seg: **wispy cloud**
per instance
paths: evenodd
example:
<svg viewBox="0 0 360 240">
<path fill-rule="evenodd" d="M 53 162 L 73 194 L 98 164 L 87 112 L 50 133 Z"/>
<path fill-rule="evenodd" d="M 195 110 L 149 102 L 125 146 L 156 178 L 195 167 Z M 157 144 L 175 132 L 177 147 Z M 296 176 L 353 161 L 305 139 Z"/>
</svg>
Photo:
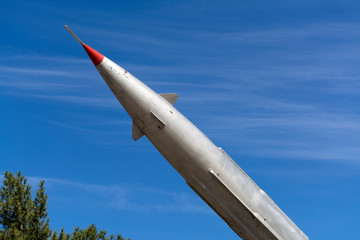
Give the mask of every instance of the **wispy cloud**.
<svg viewBox="0 0 360 240">
<path fill-rule="evenodd" d="M 17 81 L 14 79 L 11 80 L 0 80 L 0 86 L 6 87 L 9 88 L 13 88 L 21 90 L 30 90 L 43 91 L 54 90 L 65 89 L 83 87 L 80 85 L 65 83 L 55 82 L 35 81 L 27 81 L 21 80 Z"/>
<path fill-rule="evenodd" d="M 49 193 L 49 204 L 60 204 L 58 202 L 65 204 L 79 205 L 91 207 L 95 206 L 113 209 L 119 211 L 132 211 L 151 212 L 155 211 L 162 212 L 191 212 L 205 214 L 211 214 L 212 212 L 198 201 L 195 195 L 190 195 L 179 192 L 173 192 L 149 186 L 141 185 L 111 185 L 89 184 L 53 178 L 29 177 L 29 181 L 32 185 L 36 185 L 41 180 L 45 180 L 45 187 Z"/>
<path fill-rule="evenodd" d="M 352 178 L 359 175 L 355 169 L 348 168 L 341 171 L 336 171 L 336 165 L 331 167 L 317 167 L 309 169 L 302 169 L 300 170 L 295 167 L 289 167 L 285 168 L 280 166 L 261 168 L 262 167 L 256 168 L 248 168 L 247 171 L 250 175 L 262 177 L 267 178 L 271 177 L 273 179 L 282 179 L 286 178 L 290 181 L 296 182 L 300 179 L 306 179 L 306 181 L 315 181 L 313 180 L 319 181 L 319 179 L 325 181 L 330 178 L 344 179 L 345 178 Z"/>
<path fill-rule="evenodd" d="M 23 68 L 17 67 L 19 68 L 12 67 L 0 66 L 0 72 L 7 73 L 14 73 L 32 75 L 40 75 L 53 76 L 74 77 L 75 74 L 70 72 L 54 70 L 39 69 L 31 68 Z"/>
<path fill-rule="evenodd" d="M 159 92 L 181 92 L 176 106 L 184 108 L 190 113 L 188 117 L 201 120 L 201 124 L 211 136 L 220 139 L 228 138 L 230 146 L 240 135 L 240 142 L 246 137 L 250 152 L 256 155 L 261 153 L 252 149 L 259 147 L 271 157 L 335 160 L 349 162 L 357 163 L 357 145 L 359 129 L 359 117 L 354 105 L 343 99 L 359 95 L 358 71 L 354 69 L 354 62 L 344 64 L 346 59 L 354 60 L 354 56 L 360 52 L 360 47 L 352 39 L 360 39 L 359 26 L 351 24 L 331 22 L 290 28 L 285 27 L 229 32 L 197 30 L 196 37 L 190 29 L 174 28 L 159 24 L 157 31 L 169 31 L 168 36 L 154 34 L 145 37 L 142 31 L 121 32 L 117 30 L 86 28 L 81 29 L 82 33 L 91 35 L 95 32 L 110 44 L 106 48 L 116 52 L 126 50 L 126 54 L 135 55 L 139 52 L 143 51 L 156 61 L 147 61 L 129 58 L 124 66 Z M 15 56 L 13 60 L 32 59 L 62 64 L 59 68 L 34 68 L 1 66 L 0 72 L 30 76 L 32 80 L 19 84 L 9 81 L 0 80 L 0 85 L 10 88 L 33 90 L 27 93 L 21 92 L 21 96 L 110 109 L 122 108 L 112 95 L 91 97 L 75 90 L 81 85 L 60 79 L 74 78 L 83 72 L 71 68 L 69 73 L 62 70 L 67 62 L 88 65 L 88 59 L 67 59 L 60 56 Z M 43 83 L 37 80 L 37 76 L 50 77 L 58 77 L 57 81 Z M 61 127 L 87 131 L 80 126 L 53 122 Z M 251 44 L 262 47 L 262 51 L 249 53 L 246 48 Z M 231 52 L 224 52 L 215 48 L 225 44 L 230 47 Z M 179 50 L 176 59 L 167 57 L 174 54 L 173 45 Z M 324 38 L 331 40 L 330 48 L 321 43 Z M 94 94 L 98 90 L 88 85 L 87 93 Z M 341 61 L 335 61 L 332 55 L 341 56 Z M 298 147 L 286 148 L 290 142 Z M 164 63 L 163 58 L 175 60 Z M 37 91 L 42 89 L 51 91 L 47 93 Z M 303 141 L 312 147 L 303 147 Z M 190 40 L 197 41 L 189 45 Z M 136 26 L 141 28 L 142 24 Z"/>
<path fill-rule="evenodd" d="M 225 126 L 218 126 L 221 128 L 225 127 L 228 128 L 239 128 L 243 129 L 261 127 L 268 127 L 289 128 L 293 127 L 297 129 L 300 128 L 311 130 L 318 130 L 323 129 L 334 130 L 338 129 L 356 131 L 360 131 L 360 125 L 359 116 L 354 115 L 350 115 L 322 113 L 313 113 L 315 112 L 307 113 L 301 112 L 296 114 L 295 113 L 291 114 L 283 113 L 277 114 L 275 113 L 270 115 L 268 114 L 261 114 L 260 116 L 244 115 L 240 117 L 229 116 L 213 117 L 212 119 L 217 122 L 222 122 Z"/>
<path fill-rule="evenodd" d="M 57 126 L 64 128 L 75 130 L 83 132 L 86 132 L 96 134 L 103 134 L 110 135 L 117 134 L 118 136 L 118 133 L 114 133 L 113 131 L 109 130 L 106 131 L 106 130 L 95 129 L 88 126 L 78 126 L 65 123 L 57 121 L 47 120 L 45 121 L 48 122 Z"/>
<path fill-rule="evenodd" d="M 231 150 L 245 155 L 258 156 L 265 159 L 273 158 L 282 159 L 314 160 L 331 161 L 344 164 L 356 165 L 360 165 L 360 150 L 359 146 L 360 138 L 360 117 L 356 114 L 337 112 L 329 113 L 318 107 L 294 109 L 293 111 L 287 106 L 279 111 L 266 113 L 261 110 L 258 112 L 239 114 L 228 114 L 221 116 L 215 116 L 208 118 L 201 118 L 201 122 L 207 134 L 216 141 L 225 142 Z"/>
<path fill-rule="evenodd" d="M 83 58 L 66 57 L 56 56 L 49 56 L 43 55 L 45 56 L 39 55 L 11 55 L 13 56 L 8 56 L 5 58 L 6 62 L 13 61 L 23 61 L 32 62 L 36 61 L 38 63 L 47 63 L 52 62 L 58 64 L 65 64 L 69 65 L 74 64 L 90 64 L 91 62 L 90 60 L 85 57 Z M 0 61 L 4 60 L 4 58 L 0 60 Z"/>
<path fill-rule="evenodd" d="M 218 33 L 204 32 L 203 35 L 199 34 L 198 36 L 203 37 L 212 37 L 213 40 L 223 41 L 227 41 L 246 42 L 257 45 L 263 43 L 273 44 L 274 43 L 278 44 L 280 43 L 284 43 L 288 44 L 293 43 L 298 40 L 304 40 L 311 38 L 315 38 L 321 40 L 324 38 L 337 39 L 349 39 L 360 38 L 359 30 L 360 30 L 359 26 L 354 24 L 345 23 L 339 22 L 329 22 L 325 23 L 313 23 L 309 25 L 298 27 L 285 27 L 269 29 L 249 31 L 235 32 L 228 32 Z"/>
<path fill-rule="evenodd" d="M 65 95 L 50 95 L 30 94 L 27 96 L 31 97 L 40 98 L 50 100 L 59 101 L 77 104 L 83 105 L 87 105 L 100 107 L 113 108 L 117 108 L 119 107 L 119 103 L 113 98 L 106 98 L 86 97 L 77 96 Z"/>
</svg>

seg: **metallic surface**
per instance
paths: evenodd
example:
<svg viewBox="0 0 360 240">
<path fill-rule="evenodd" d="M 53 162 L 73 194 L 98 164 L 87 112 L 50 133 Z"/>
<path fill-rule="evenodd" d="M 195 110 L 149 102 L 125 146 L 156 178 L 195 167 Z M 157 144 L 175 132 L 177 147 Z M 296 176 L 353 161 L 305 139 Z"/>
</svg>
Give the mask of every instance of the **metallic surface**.
<svg viewBox="0 0 360 240">
<path fill-rule="evenodd" d="M 240 167 L 220 148 L 214 145 L 204 134 L 176 109 L 173 105 L 177 98 L 177 94 L 158 94 L 144 84 L 128 72 L 104 56 L 102 61 L 95 66 L 111 90 L 133 120 L 132 138 L 136 140 L 145 135 L 158 150 L 168 161 L 184 178 L 189 186 L 242 238 L 246 240 L 288 239 L 297 240 L 308 238 L 267 195 L 264 191 L 260 189 Z"/>
</svg>

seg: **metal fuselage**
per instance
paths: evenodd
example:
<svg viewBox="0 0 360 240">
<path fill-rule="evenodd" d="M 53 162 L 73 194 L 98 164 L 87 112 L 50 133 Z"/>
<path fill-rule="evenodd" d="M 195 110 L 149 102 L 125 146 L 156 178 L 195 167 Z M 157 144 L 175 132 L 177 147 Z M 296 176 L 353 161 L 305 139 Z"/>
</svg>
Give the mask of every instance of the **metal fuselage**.
<svg viewBox="0 0 360 240">
<path fill-rule="evenodd" d="M 239 236 L 246 240 L 284 239 L 308 239 L 306 235 L 292 222 L 268 196 L 265 192 L 260 189 L 232 159 L 220 148 L 215 145 L 196 127 L 164 98 L 155 92 L 125 70 L 104 56 L 103 62 L 95 66 L 114 94 L 133 120 L 133 135 L 138 132 L 145 134 L 150 141 L 178 172 L 183 176 L 187 183 L 214 211 L 218 213 Z"/>
</svg>

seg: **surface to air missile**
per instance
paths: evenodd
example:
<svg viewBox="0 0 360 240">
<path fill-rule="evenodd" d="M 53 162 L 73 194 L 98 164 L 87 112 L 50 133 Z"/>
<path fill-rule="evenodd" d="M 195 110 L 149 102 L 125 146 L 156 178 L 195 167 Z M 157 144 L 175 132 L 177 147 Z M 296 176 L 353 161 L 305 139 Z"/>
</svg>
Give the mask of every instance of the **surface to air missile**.
<svg viewBox="0 0 360 240">
<path fill-rule="evenodd" d="M 263 190 L 259 188 L 245 172 L 228 156 L 224 150 L 218 147 L 205 135 L 173 106 L 179 95 L 175 93 L 158 94 L 124 69 L 113 62 L 81 41 L 66 25 L 65 27 L 82 45 L 98 71 L 118 100 L 133 120 L 132 131 L 132 137 L 135 141 L 145 135 L 156 148 L 183 177 L 188 185 L 244 240 L 304 240 L 308 238 L 271 199 Z"/>
</svg>

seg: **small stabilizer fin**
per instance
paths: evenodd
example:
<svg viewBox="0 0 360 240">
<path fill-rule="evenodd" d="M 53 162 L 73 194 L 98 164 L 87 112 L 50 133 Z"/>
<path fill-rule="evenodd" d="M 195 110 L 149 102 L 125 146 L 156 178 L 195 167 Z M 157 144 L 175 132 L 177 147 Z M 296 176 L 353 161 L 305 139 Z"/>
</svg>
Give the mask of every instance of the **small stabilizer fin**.
<svg viewBox="0 0 360 240">
<path fill-rule="evenodd" d="M 178 98 L 178 94 L 174 93 L 161 93 L 163 94 L 158 94 L 162 97 L 170 103 L 170 104 L 174 105 L 174 104 Z"/>
<path fill-rule="evenodd" d="M 132 130 L 132 137 L 134 141 L 135 141 L 142 137 L 144 134 L 143 132 L 133 119 Z"/>
</svg>

